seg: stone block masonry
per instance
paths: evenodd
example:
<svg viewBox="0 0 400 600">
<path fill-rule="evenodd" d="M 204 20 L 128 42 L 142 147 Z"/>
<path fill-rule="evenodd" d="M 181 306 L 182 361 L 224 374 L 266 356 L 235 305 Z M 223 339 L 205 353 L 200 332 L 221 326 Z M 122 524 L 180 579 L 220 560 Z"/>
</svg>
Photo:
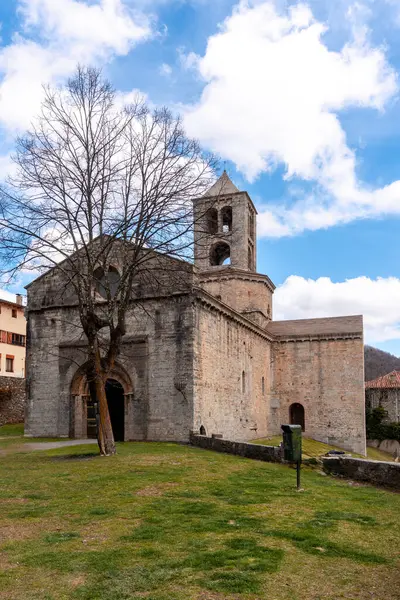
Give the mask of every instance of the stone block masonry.
<svg viewBox="0 0 400 600">
<path fill-rule="evenodd" d="M 205 449 L 241 456 L 247 458 L 265 461 L 268 462 L 284 462 L 283 457 L 283 452 L 280 447 L 259 445 L 243 442 L 235 442 L 216 437 L 208 437 L 192 432 L 190 434 L 190 443 L 191 445 Z"/>
<path fill-rule="evenodd" d="M 369 461 L 362 459 L 343 457 L 324 457 L 323 462 L 324 469 L 327 473 L 338 475 L 358 481 L 391 488 L 393 489 L 400 490 L 400 463 L 375 461 Z"/>
<path fill-rule="evenodd" d="M 0 425 L 21 423 L 24 421 L 25 403 L 26 398 L 25 379 L 5 377 L 6 376 L 0 376 Z"/>
</svg>

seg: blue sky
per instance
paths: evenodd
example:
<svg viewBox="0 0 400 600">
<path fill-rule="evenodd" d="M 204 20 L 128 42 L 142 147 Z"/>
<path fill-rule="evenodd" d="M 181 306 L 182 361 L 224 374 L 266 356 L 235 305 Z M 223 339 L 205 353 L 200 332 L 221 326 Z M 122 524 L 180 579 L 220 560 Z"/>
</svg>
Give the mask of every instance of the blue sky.
<svg viewBox="0 0 400 600">
<path fill-rule="evenodd" d="M 276 284 L 275 318 L 298 318 L 364 313 L 366 341 L 400 356 L 400 108 L 399 97 L 400 49 L 400 3 L 396 0 L 312 0 L 305 2 L 258 0 L 243 2 L 198 0 L 8 0 L 0 4 L 1 39 L 0 56 L 0 178 L 9 172 L 14 137 L 28 126 L 40 103 L 42 82 L 61 83 L 72 73 L 77 62 L 99 65 L 123 95 L 139 89 L 153 105 L 167 105 L 182 114 L 188 134 L 198 137 L 205 148 L 218 152 L 236 186 L 249 191 L 259 211 L 258 271 L 267 273 Z"/>
</svg>

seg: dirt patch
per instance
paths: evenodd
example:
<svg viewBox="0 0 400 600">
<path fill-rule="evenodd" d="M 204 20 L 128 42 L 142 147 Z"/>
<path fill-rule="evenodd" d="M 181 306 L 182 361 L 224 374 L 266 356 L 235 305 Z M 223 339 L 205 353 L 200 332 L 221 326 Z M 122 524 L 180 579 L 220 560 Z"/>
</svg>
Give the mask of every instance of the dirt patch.
<svg viewBox="0 0 400 600">
<path fill-rule="evenodd" d="M 74 589 L 79 588 L 77 587 L 83 586 L 86 582 L 86 578 L 84 574 L 80 574 L 82 575 L 74 576 L 73 578 L 70 582 L 71 587 Z"/>
<path fill-rule="evenodd" d="M 240 600 L 241 597 L 237 595 L 228 595 L 215 592 L 211 592 L 207 591 L 208 592 L 201 592 L 200 595 L 196 596 L 196 600 L 227 600 L 229 597 L 229 600 Z"/>
<path fill-rule="evenodd" d="M 155 485 L 151 486 L 147 486 L 136 492 L 136 496 L 147 497 L 155 497 L 164 495 L 165 492 L 172 488 L 176 487 L 178 483 L 165 483 L 163 484 Z"/>
<path fill-rule="evenodd" d="M 22 526 L 17 527 L 13 525 L 5 525 L 0 527 L 0 542 L 14 541 L 19 540 L 23 540 L 28 539 L 35 536 L 35 532 L 34 532 L 29 529 L 25 529 L 21 527 Z"/>
</svg>

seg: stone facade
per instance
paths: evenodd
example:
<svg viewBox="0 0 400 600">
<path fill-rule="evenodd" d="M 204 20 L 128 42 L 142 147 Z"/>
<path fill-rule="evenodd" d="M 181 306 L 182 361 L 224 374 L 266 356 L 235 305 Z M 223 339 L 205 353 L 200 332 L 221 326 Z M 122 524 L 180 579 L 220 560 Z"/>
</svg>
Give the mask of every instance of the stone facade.
<svg viewBox="0 0 400 600">
<path fill-rule="evenodd" d="M 390 423 L 400 423 L 400 371 L 394 371 L 374 380 L 366 382 L 365 387 L 365 391 L 366 405 L 367 409 L 373 409 L 381 406 L 387 412 L 383 422 Z"/>
<path fill-rule="evenodd" d="M 12 378 L 4 376 L 0 376 L 0 426 L 6 424 L 15 424 L 24 422 L 25 404 L 26 395 L 25 384 L 25 380 L 20 378 Z"/>
<path fill-rule="evenodd" d="M 188 441 L 190 430 L 202 431 L 208 435 L 216 434 L 241 442 L 279 433 L 281 423 L 303 418 L 307 435 L 365 454 L 362 317 L 280 322 L 272 321 L 272 299 L 274 286 L 267 276 L 256 273 L 256 211 L 247 193 L 237 190 L 225 173 L 205 197 L 195 201 L 195 265 L 153 253 L 152 264 L 158 283 L 139 276 L 132 291 L 132 304 L 127 319 L 127 329 L 118 363 L 109 378 L 117 385 L 109 400 L 110 413 L 119 406 L 119 420 L 123 422 L 123 440 L 165 440 Z M 28 286 L 28 346 L 27 357 L 28 395 L 26 429 L 28 435 L 81 437 L 88 433 L 93 415 L 88 386 L 83 373 L 87 357 L 73 291 L 63 284 L 62 271 L 55 268 Z M 113 260 L 118 271 L 118 249 L 116 245 Z"/>
</svg>

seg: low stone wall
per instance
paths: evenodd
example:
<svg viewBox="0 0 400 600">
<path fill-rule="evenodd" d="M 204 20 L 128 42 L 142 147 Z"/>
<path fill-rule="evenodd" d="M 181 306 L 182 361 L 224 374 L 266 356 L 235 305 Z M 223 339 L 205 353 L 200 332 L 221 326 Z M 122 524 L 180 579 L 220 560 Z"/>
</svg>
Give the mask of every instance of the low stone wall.
<svg viewBox="0 0 400 600">
<path fill-rule="evenodd" d="M 259 445 L 245 442 L 236 442 L 222 439 L 221 437 L 208 437 L 192 432 L 190 434 L 190 444 L 197 447 L 240 456 L 269 462 L 284 462 L 283 457 L 283 451 L 280 447 Z"/>
<path fill-rule="evenodd" d="M 25 379 L 0 376 L 0 425 L 20 423 L 24 422 L 25 401 L 26 397 Z"/>
<path fill-rule="evenodd" d="M 367 440 L 367 446 L 379 449 L 390 454 L 394 457 L 400 456 L 400 442 L 396 440 L 388 439 L 382 441 L 378 440 Z"/>
<path fill-rule="evenodd" d="M 325 472 L 368 483 L 392 488 L 400 491 L 400 463 L 375 461 L 370 461 L 362 459 L 343 457 L 324 457 L 322 459 Z"/>
</svg>

